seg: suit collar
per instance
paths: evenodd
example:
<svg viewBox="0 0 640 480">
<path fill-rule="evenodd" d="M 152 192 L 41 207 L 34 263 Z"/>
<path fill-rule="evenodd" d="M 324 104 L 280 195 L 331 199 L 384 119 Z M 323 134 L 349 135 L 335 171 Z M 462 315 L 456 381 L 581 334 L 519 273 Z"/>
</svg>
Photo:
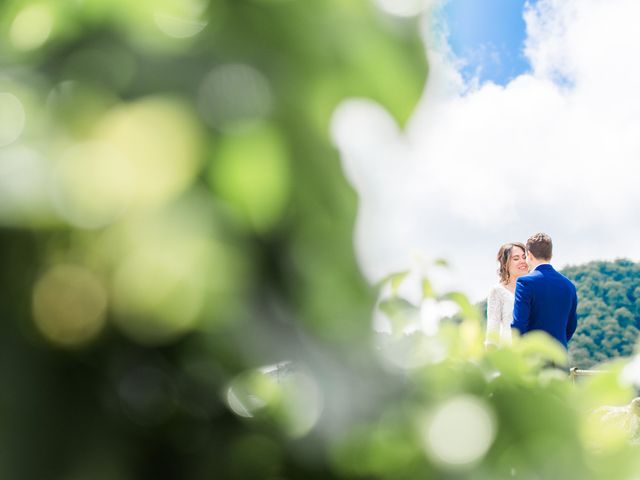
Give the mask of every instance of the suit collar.
<svg viewBox="0 0 640 480">
<path fill-rule="evenodd" d="M 553 270 L 555 270 L 554 269 L 550 263 L 545 263 L 538 265 L 534 270 L 546 271 Z"/>
</svg>

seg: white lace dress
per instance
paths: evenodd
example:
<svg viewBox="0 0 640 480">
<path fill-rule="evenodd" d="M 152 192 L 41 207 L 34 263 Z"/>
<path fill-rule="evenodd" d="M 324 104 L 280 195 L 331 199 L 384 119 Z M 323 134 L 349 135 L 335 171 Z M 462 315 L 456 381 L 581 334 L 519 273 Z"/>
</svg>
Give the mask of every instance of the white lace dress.
<svg viewBox="0 0 640 480">
<path fill-rule="evenodd" d="M 498 284 L 491 288 L 487 300 L 487 328 L 485 345 L 511 345 L 511 325 L 513 320 L 514 294 L 502 285 Z"/>
</svg>

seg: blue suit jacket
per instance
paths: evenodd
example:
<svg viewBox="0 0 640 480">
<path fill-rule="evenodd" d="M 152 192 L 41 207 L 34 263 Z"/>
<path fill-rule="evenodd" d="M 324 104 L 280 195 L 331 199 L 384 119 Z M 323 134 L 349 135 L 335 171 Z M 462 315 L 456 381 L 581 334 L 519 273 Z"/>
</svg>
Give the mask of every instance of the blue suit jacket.
<svg viewBox="0 0 640 480">
<path fill-rule="evenodd" d="M 555 338 L 566 348 L 569 341 L 577 328 L 577 318 L 576 314 L 577 302 L 576 288 L 571 281 L 554 269 L 551 265 L 543 264 L 528 274 L 517 279 L 512 327 L 517 328 L 522 335 L 532 330 L 543 330 Z"/>
</svg>

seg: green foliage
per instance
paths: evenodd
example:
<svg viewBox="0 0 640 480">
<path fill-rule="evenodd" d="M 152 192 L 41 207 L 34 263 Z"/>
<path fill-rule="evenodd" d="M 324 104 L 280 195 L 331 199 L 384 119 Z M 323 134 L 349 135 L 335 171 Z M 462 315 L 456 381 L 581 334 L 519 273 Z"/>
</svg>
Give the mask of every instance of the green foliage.
<svg viewBox="0 0 640 480">
<path fill-rule="evenodd" d="M 640 330 L 640 265 L 628 260 L 618 260 L 613 262 L 598 261 L 579 266 L 566 267 L 562 272 L 576 284 L 579 299 L 578 308 L 578 327 L 569 347 L 573 365 L 583 368 L 588 368 L 614 358 L 630 356 L 634 350 Z"/>
<path fill-rule="evenodd" d="M 416 21 L 390 18 L 369 1 L 225 0 L 126 0 L 49 1 L 19 0 L 0 2 L 0 176 L 0 356 L 0 478 L 99 479 L 328 478 L 323 467 L 287 449 L 287 441 L 308 431 L 317 420 L 299 407 L 317 400 L 310 375 L 302 373 L 278 389 L 255 373 L 260 366 L 309 357 L 316 343 L 351 364 L 348 352 L 368 339 L 374 295 L 353 258 L 352 232 L 358 199 L 345 179 L 329 135 L 331 116 L 341 101 L 354 96 L 376 100 L 404 125 L 424 88 L 427 65 Z M 251 421 L 239 414 L 238 397 L 278 418 L 270 423 L 257 411 Z M 235 384 L 240 392 L 235 397 L 227 393 Z"/>
<path fill-rule="evenodd" d="M 376 411 L 345 431 L 332 446 L 332 460 L 339 474 L 346 478 L 510 478 L 578 478 L 583 479 L 626 478 L 640 467 L 630 431 L 593 413 L 602 405 L 627 404 L 635 393 L 631 386 L 620 381 L 625 362 L 618 361 L 602 368 L 604 372 L 573 385 L 565 372 L 545 367 L 551 362 L 565 364 L 567 352 L 542 331 L 514 339 L 513 346 L 486 351 L 483 346 L 484 332 L 477 315 L 462 313 L 469 302 L 460 293 L 439 295 L 441 302 L 455 300 L 459 310 L 459 323 L 447 321 L 447 317 L 441 316 L 438 328 L 433 329 L 416 319 L 416 309 L 423 313 L 436 306 L 424 293 L 418 307 L 401 297 L 407 282 L 419 287 L 423 279 L 404 274 L 400 283 L 383 289 L 379 309 L 396 325 L 408 327 L 403 335 L 380 333 L 377 350 L 383 362 L 393 371 L 401 371 L 406 381 L 399 390 L 391 393 L 387 401 L 378 403 Z M 405 323 L 398 321 L 404 315 Z"/>
</svg>

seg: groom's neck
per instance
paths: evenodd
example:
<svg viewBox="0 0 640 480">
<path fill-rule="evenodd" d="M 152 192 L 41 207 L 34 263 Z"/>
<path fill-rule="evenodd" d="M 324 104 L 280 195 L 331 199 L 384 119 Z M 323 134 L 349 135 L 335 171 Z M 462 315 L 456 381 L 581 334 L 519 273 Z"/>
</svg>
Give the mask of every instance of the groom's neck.
<svg viewBox="0 0 640 480">
<path fill-rule="evenodd" d="M 549 264 L 550 262 L 550 258 L 549 260 L 539 259 L 532 259 L 530 262 L 530 266 L 531 270 L 533 270 L 539 266 L 543 264 Z"/>
</svg>

